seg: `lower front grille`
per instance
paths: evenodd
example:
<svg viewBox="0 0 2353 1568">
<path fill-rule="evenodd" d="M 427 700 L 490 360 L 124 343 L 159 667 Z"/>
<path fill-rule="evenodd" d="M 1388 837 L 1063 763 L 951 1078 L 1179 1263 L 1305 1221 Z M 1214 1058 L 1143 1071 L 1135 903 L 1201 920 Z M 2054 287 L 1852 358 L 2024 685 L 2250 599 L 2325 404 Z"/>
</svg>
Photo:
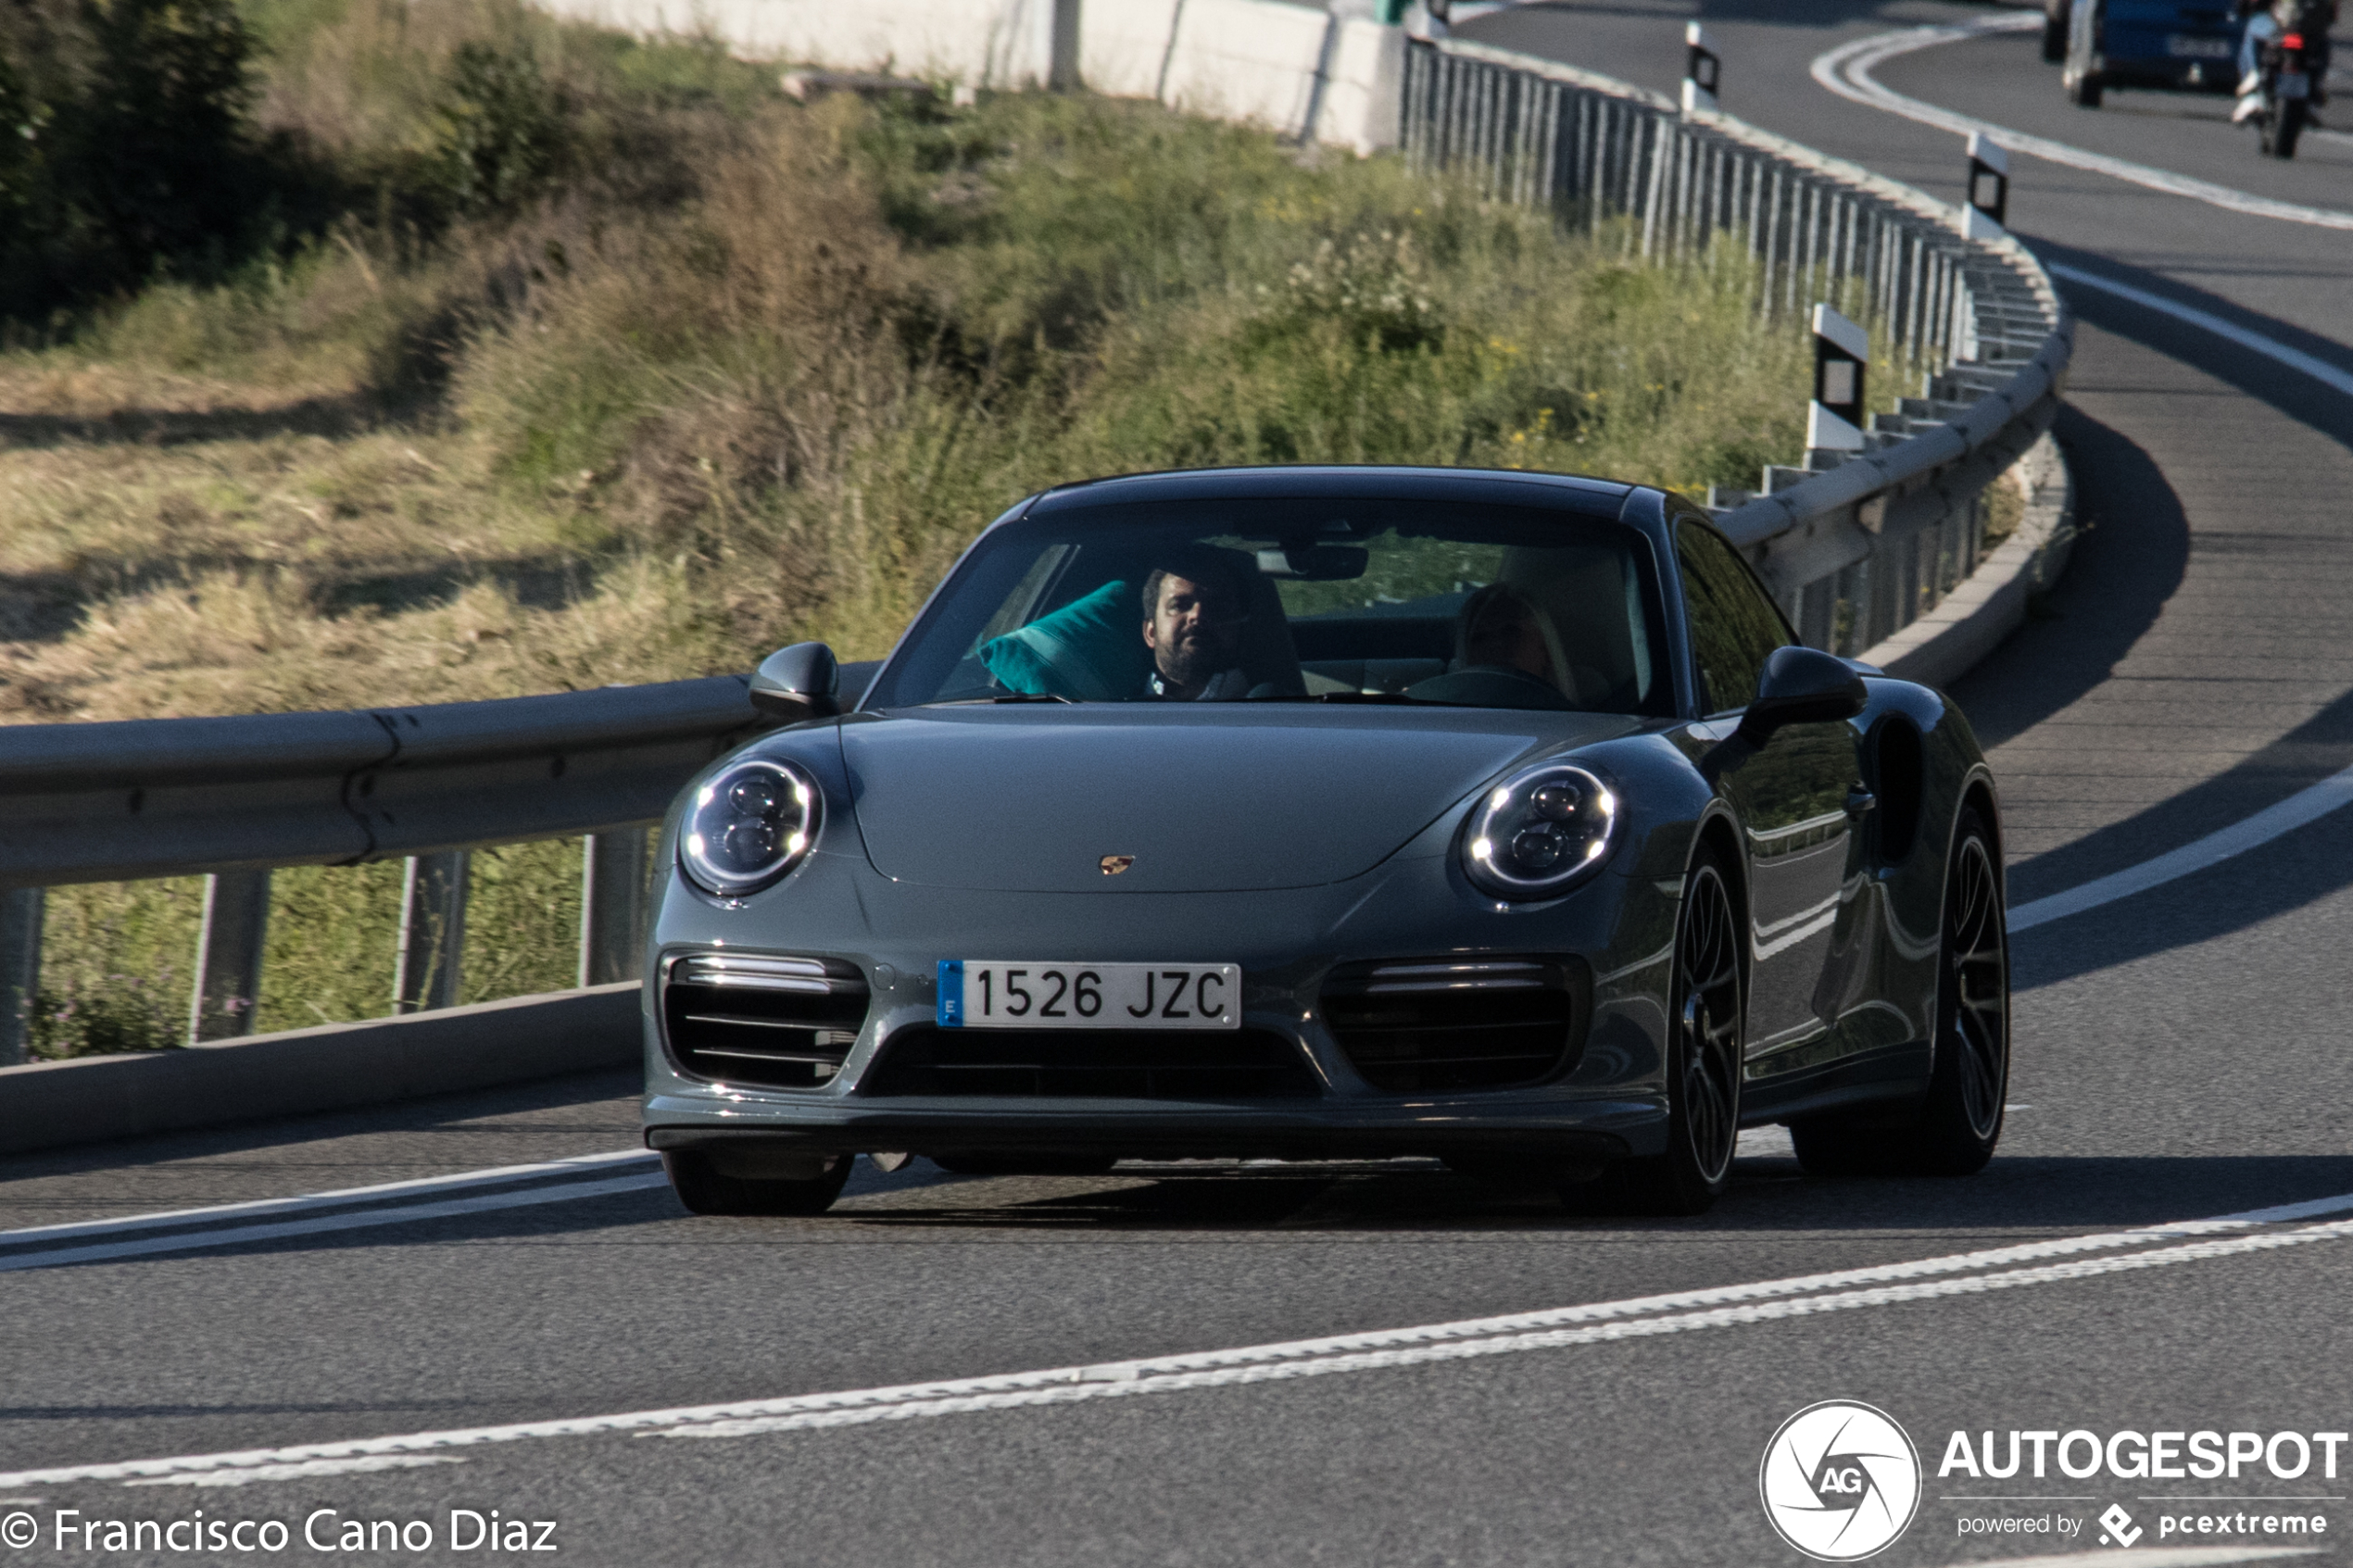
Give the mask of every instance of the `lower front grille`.
<svg viewBox="0 0 2353 1568">
<path fill-rule="evenodd" d="M 1333 971 L 1321 988 L 1321 1007 L 1326 1024 L 1360 1075 L 1375 1088 L 1398 1094 L 1512 1087 L 1538 1082 L 1573 1065 L 1574 1047 L 1581 1036 L 1585 970 L 1573 959 L 1483 957 L 1382 961 L 1342 965 Z"/>
<path fill-rule="evenodd" d="M 1032 1031 L 992 1029 L 947 1029 L 915 1024 L 890 1035 L 858 1091 L 869 1096 L 1096 1098 L 1139 1099 L 1246 1099 L 1314 1097 L 1321 1092 L 1318 1081 L 1293 1043 L 1270 1031 Z"/>
<path fill-rule="evenodd" d="M 672 961 L 662 989 L 662 1022 L 671 1053 L 682 1070 L 716 1081 L 773 1087 L 819 1087 L 835 1077 L 862 1026 L 869 1002 L 869 988 L 857 967 L 843 960 L 728 953 L 695 955 Z"/>
</svg>

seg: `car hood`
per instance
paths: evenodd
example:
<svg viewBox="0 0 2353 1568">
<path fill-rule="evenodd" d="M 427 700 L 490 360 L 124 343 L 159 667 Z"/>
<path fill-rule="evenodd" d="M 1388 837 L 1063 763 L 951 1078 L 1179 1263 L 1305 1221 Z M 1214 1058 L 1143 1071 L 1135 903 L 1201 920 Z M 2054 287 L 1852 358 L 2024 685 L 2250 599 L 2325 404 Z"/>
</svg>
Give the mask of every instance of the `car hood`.
<svg viewBox="0 0 2353 1568">
<path fill-rule="evenodd" d="M 1630 721 L 1612 716 L 1462 709 L 1239 708 L 1223 704 L 1200 708 L 947 708 L 850 718 L 838 729 L 859 826 L 874 868 L 899 882 L 948 888 L 1086 893 L 1242 891 L 1322 884 L 1361 874 L 1398 850 L 1449 808 L 1521 756 L 1627 730 Z M 1107 856 L 1132 861 L 1116 875 L 1103 870 Z"/>
</svg>

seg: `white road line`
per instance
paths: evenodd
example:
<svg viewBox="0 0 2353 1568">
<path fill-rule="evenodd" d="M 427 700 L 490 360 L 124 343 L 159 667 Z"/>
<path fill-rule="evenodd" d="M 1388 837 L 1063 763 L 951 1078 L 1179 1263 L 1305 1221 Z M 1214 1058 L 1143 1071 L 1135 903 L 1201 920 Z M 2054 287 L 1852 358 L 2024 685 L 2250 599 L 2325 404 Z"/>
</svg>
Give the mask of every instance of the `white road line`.
<svg viewBox="0 0 2353 1568">
<path fill-rule="evenodd" d="M 346 1205 L 389 1198 L 399 1198 L 484 1185 L 594 1172 L 611 1165 L 657 1160 L 658 1154 L 638 1148 L 574 1157 L 558 1160 L 479 1170 L 447 1176 L 418 1179 L 244 1203 L 138 1214 L 94 1222 L 71 1223 L 0 1232 L 0 1248 L 52 1242 L 82 1236 L 102 1235 Z"/>
<path fill-rule="evenodd" d="M 1166 1362 L 1126 1362 L 1033 1375 L 1028 1386 L 1000 1389 L 950 1386 L 864 1391 L 859 1396 L 824 1395 L 774 1401 L 764 1411 L 698 1423 L 676 1423 L 638 1436 L 721 1438 L 997 1410 L 1065 1404 L 1145 1393 L 1176 1392 L 1423 1365 L 1787 1320 L 1831 1312 L 2078 1280 L 2353 1236 L 2353 1220 L 2306 1228 L 2187 1244 L 2155 1251 L 1907 1285 L 1768 1301 L 1679 1314 L 1393 1349 L 1184 1372 L 1159 1371 Z M 33 1483 L 48 1477 L 0 1477 L 0 1484 Z"/>
<path fill-rule="evenodd" d="M 253 1467 L 249 1469 L 175 1474 L 125 1482 L 132 1486 L 189 1486 L 203 1487 L 240 1486 L 259 1482 L 314 1478 L 328 1475 L 368 1473 L 467 1462 L 451 1455 L 377 1455 Z"/>
<path fill-rule="evenodd" d="M 239 1225 L 0 1256 L 0 1273 L 173 1252 L 182 1252 L 289 1237 L 409 1223 L 422 1221 L 562 1202 L 665 1186 L 668 1179 L 660 1170 L 596 1181 L 572 1182 L 442 1201 L 387 1206 L 296 1220 Z"/>
<path fill-rule="evenodd" d="M 2014 934 L 2088 910 L 2211 867 L 2309 823 L 2353 801 L 2353 768 L 2346 769 L 2246 819 L 2164 855 L 2063 892 L 2016 907 L 2007 913 L 2008 930 Z"/>
<path fill-rule="evenodd" d="M 2045 262 L 2046 270 L 2072 283 L 2086 286 L 2170 316 L 2239 345 L 2347 395 L 2353 395 L 2353 372 L 2211 313 L 2181 303 L 2168 297 L 2067 265 Z"/>
<path fill-rule="evenodd" d="M 2284 202 L 2021 132 L 1975 117 L 1941 108 L 1883 87 L 1870 75 L 1873 67 L 1906 53 L 1996 33 L 2039 29 L 2042 18 L 2031 13 L 1873 35 L 1824 53 L 1811 63 L 1811 75 L 1824 88 L 1843 98 L 1959 134 L 1980 132 L 2013 151 L 2244 214 L 2331 229 L 2353 230 L 2353 212 Z"/>
<path fill-rule="evenodd" d="M 2008 929 L 2015 934 L 2108 904 L 2211 867 L 2311 822 L 2353 801 L 2353 768 L 2346 769 L 2246 819 L 2168 853 L 2068 890 L 2013 908 L 2008 913 Z M 2234 343 L 2348 395 L 2353 395 L 2353 372 L 2208 312 L 2072 266 L 2046 262 L 2046 270 L 2069 284 L 2094 289 L 2169 316 Z"/>
<path fill-rule="evenodd" d="M 798 1426 L 830 1425 L 1388 1368 L 1524 1350 L 1592 1344 L 2090 1277 L 2335 1239 L 2353 1234 L 2353 1219 L 2291 1230 L 2256 1229 L 2353 1210 L 2352 1193 L 2235 1214 L 2065 1238 L 1876 1267 L 1506 1316 L 1186 1355 L 925 1384 L 263 1449 L 44 1469 L 0 1475 L 0 1490 L 73 1482 L 124 1481 L 449 1449 L 486 1444 L 622 1433 L 731 1436 Z M 2051 1257 L 2068 1261 L 2000 1273 L 1964 1273 Z M 2175 1244 L 2102 1259 L 2079 1256 L 2160 1242 Z"/>
</svg>

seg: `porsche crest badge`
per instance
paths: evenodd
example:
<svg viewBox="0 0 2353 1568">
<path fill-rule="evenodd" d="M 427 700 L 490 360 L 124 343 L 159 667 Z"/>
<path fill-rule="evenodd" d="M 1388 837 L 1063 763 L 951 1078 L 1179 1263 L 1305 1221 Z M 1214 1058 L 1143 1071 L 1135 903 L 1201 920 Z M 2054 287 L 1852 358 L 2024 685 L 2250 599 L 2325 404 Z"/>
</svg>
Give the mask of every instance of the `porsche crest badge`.
<svg viewBox="0 0 2353 1568">
<path fill-rule="evenodd" d="M 1134 863 L 1134 857 L 1122 855 L 1105 855 L 1099 859 L 1099 866 L 1101 873 L 1107 876 L 1114 876 L 1123 873 L 1131 868 Z"/>
</svg>

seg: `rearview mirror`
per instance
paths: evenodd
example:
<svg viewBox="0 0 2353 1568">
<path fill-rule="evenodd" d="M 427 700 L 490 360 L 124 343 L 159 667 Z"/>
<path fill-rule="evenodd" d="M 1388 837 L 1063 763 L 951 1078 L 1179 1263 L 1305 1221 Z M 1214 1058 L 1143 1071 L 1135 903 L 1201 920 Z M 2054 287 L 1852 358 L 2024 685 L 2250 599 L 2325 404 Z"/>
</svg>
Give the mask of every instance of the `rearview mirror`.
<svg viewBox="0 0 2353 1568">
<path fill-rule="evenodd" d="M 1316 582 L 1352 581 L 1363 578 L 1369 565 L 1369 549 L 1359 546 L 1315 544 L 1257 551 L 1259 572 L 1270 578 Z"/>
<path fill-rule="evenodd" d="M 749 698 L 759 712 L 790 722 L 836 715 L 839 710 L 839 672 L 835 655 L 827 645 L 816 641 L 788 646 L 765 659 L 749 680 Z"/>
<path fill-rule="evenodd" d="M 1765 661 L 1756 694 L 1742 719 L 1738 734 L 1752 745 L 1760 746 L 1780 728 L 1788 724 L 1848 720 L 1863 710 L 1869 697 L 1861 676 L 1843 659 L 1816 649 L 1793 646 L 1775 649 Z"/>
</svg>

